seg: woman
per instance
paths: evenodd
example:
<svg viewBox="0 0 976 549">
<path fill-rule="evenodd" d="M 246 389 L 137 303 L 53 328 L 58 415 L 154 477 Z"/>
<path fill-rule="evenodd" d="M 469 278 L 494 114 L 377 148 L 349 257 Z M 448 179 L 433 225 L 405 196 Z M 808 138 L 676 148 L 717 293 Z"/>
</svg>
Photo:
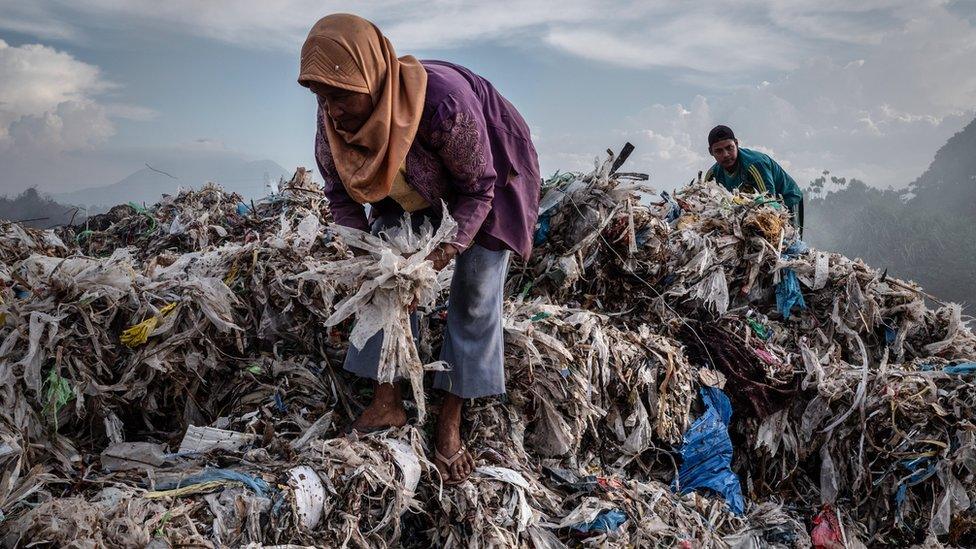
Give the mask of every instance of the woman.
<svg viewBox="0 0 976 549">
<path fill-rule="evenodd" d="M 354 15 L 338 14 L 325 17 L 314 25 L 302 49 L 300 83 L 313 91 L 319 99 L 316 157 L 336 223 L 375 232 L 399 221 L 404 211 L 411 212 L 415 223 L 427 217 L 437 221 L 442 199 L 458 225 L 456 240 L 433 251 L 428 258 L 439 271 L 456 258 L 448 305 L 447 327 L 441 357 L 452 369 L 435 374 L 435 388 L 446 391 L 437 424 L 435 461 L 447 483 L 462 482 L 474 468 L 474 460 L 460 440 L 462 400 L 504 393 L 502 319 L 503 287 L 511 250 L 526 258 L 530 254 L 540 192 L 538 161 L 527 125 L 515 108 L 481 77 L 462 67 L 441 61 L 419 61 L 409 55 L 398 59 L 391 44 L 372 23 Z M 407 423 L 399 384 L 377 384 L 373 400 L 351 427 L 364 433 Z M 350 348 L 344 368 L 361 376 L 376 379 L 380 339 L 377 335 L 360 350 Z M 364 204 L 371 204 L 371 221 L 365 214 Z"/>
</svg>

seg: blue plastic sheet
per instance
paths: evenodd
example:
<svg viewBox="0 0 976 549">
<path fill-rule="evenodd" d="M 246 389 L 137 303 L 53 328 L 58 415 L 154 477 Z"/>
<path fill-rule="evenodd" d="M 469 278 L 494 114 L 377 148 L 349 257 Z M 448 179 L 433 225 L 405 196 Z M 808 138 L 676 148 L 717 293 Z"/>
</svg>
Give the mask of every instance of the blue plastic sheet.
<svg viewBox="0 0 976 549">
<path fill-rule="evenodd" d="M 198 474 L 186 477 L 177 482 L 161 483 L 157 484 L 156 490 L 169 490 L 207 482 L 223 480 L 240 482 L 260 497 L 265 497 L 272 492 L 271 486 L 265 481 L 259 477 L 255 477 L 229 469 L 211 469 L 207 468 Z"/>
<path fill-rule="evenodd" d="M 700 488 L 708 489 L 724 496 L 729 507 L 735 514 L 743 514 L 745 506 L 739 479 L 731 469 L 733 449 L 728 432 L 728 427 L 732 414 L 731 402 L 721 389 L 710 387 L 703 387 L 700 392 L 707 409 L 692 425 L 685 434 L 681 450 L 682 462 L 674 487 L 684 494 Z"/>
<path fill-rule="evenodd" d="M 550 218 L 551 216 L 544 213 L 539 218 L 534 235 L 533 242 L 533 246 L 539 246 L 547 240 L 550 229 Z"/>
<path fill-rule="evenodd" d="M 965 375 L 976 374 L 976 363 L 972 362 L 963 362 L 957 364 L 945 366 L 941 368 L 942 372 L 952 375 Z M 939 368 L 931 364 L 921 364 L 918 368 L 922 371 L 933 371 Z"/>
<path fill-rule="evenodd" d="M 662 191 L 661 196 L 669 206 L 669 210 L 665 218 L 666 222 L 671 222 L 682 216 L 683 210 L 674 198 L 666 191 Z"/>
<path fill-rule="evenodd" d="M 783 318 L 787 319 L 791 316 L 793 307 L 796 306 L 802 310 L 807 308 L 801 291 L 799 281 L 795 272 L 789 268 L 783 268 L 781 275 L 781 280 L 776 287 L 776 297 L 777 307 Z"/>
<path fill-rule="evenodd" d="M 246 215 L 249 211 L 250 213 L 250 207 L 246 204 L 242 202 L 241 202 L 237 204 L 236 211 L 238 215 Z"/>
<path fill-rule="evenodd" d="M 287 413 L 288 409 L 287 405 L 279 392 L 274 393 L 274 403 L 276 408 L 278 412 L 283 413 Z"/>
<path fill-rule="evenodd" d="M 805 254 L 810 251 L 809 247 L 804 241 L 800 240 L 796 240 L 785 250 L 784 254 L 788 256 L 797 256 Z"/>
<path fill-rule="evenodd" d="M 901 506 L 907 497 L 908 488 L 925 481 L 936 473 L 938 462 L 935 458 L 929 457 L 921 457 L 901 462 L 901 466 L 907 470 L 910 474 L 901 480 L 896 491 L 895 499 L 897 506 L 896 511 L 896 515 L 899 522 L 903 522 Z"/>
<path fill-rule="evenodd" d="M 954 375 L 961 375 L 976 374 L 976 363 L 972 362 L 965 362 L 963 363 L 947 366 L 942 370 L 946 373 Z"/>
<path fill-rule="evenodd" d="M 897 339 L 898 331 L 887 326 L 884 328 L 886 344 L 890 346 L 894 344 Z"/>
<path fill-rule="evenodd" d="M 643 247 L 652 235 L 654 234 L 652 228 L 646 228 L 636 233 L 635 238 L 636 244 L 638 248 Z"/>
<path fill-rule="evenodd" d="M 604 533 L 617 530 L 627 519 L 627 515 L 622 510 L 616 509 L 610 510 L 603 510 L 592 521 L 575 525 L 571 528 L 583 533 L 588 533 L 593 532 Z"/>
</svg>

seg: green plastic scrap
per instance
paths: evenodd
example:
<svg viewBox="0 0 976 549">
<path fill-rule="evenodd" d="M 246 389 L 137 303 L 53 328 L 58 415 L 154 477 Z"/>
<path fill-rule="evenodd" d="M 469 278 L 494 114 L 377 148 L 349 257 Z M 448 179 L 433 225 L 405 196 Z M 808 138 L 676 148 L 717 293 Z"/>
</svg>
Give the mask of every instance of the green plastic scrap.
<svg viewBox="0 0 976 549">
<path fill-rule="evenodd" d="M 166 511 L 163 516 L 161 521 L 154 533 L 155 537 L 160 538 L 165 537 L 165 528 L 167 524 L 172 518 L 170 511 Z"/>
<path fill-rule="evenodd" d="M 551 313 L 543 312 L 539 312 L 530 318 L 531 323 L 532 322 L 536 322 L 547 319 L 548 318 L 552 316 L 552 314 Z"/>
<path fill-rule="evenodd" d="M 45 381 L 45 387 L 44 392 L 46 401 L 45 412 L 51 415 L 54 425 L 55 432 L 58 430 L 58 415 L 61 409 L 74 398 L 74 394 L 68 380 L 60 376 L 56 368 L 52 368 Z"/>
<path fill-rule="evenodd" d="M 142 234 L 147 235 L 152 233 L 156 230 L 157 226 L 156 220 L 155 218 L 146 207 L 130 201 L 128 204 L 131 207 L 139 214 L 146 216 L 151 226 Z"/>
<path fill-rule="evenodd" d="M 143 206 L 132 201 L 131 201 L 127 203 L 131 207 L 138 213 L 141 214 L 145 214 L 149 211 Z"/>
<path fill-rule="evenodd" d="M 757 321 L 753 319 L 745 319 L 754 332 L 759 338 L 763 340 L 767 340 L 771 335 L 770 330 L 766 327 Z"/>
<path fill-rule="evenodd" d="M 777 198 L 772 198 L 765 196 L 757 196 L 755 199 L 755 206 L 769 205 L 777 210 L 781 209 L 782 205 Z"/>
</svg>

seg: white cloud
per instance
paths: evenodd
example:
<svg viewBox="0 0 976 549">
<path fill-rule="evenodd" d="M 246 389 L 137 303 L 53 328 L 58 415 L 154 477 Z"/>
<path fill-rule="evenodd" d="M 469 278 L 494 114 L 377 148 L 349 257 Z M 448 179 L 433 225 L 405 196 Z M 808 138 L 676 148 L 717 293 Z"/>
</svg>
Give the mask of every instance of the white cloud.
<svg viewBox="0 0 976 549">
<path fill-rule="evenodd" d="M 669 67 L 689 71 L 684 77 L 694 82 L 710 82 L 700 74 L 719 74 L 740 84 L 748 80 L 748 71 L 767 73 L 796 69 L 804 58 L 833 55 L 839 48 L 856 49 L 887 48 L 900 51 L 913 58 L 929 53 L 924 43 L 914 42 L 920 49 L 911 51 L 896 42 L 906 27 L 917 26 L 919 32 L 941 32 L 941 22 L 934 27 L 930 24 L 948 14 L 944 0 L 869 0 L 853 3 L 846 0 L 803 1 L 793 0 L 743 0 L 734 3 L 722 2 L 687 3 L 675 0 L 644 1 L 630 0 L 500 0 L 492 2 L 473 0 L 379 0 L 367 3 L 312 0 L 261 1 L 257 0 L 171 0 L 163 3 L 147 0 L 92 0 L 24 2 L 0 1 L 0 7 L 8 14 L 0 23 L 0 28 L 13 28 L 45 37 L 85 40 L 85 21 L 92 28 L 122 24 L 130 27 L 190 33 L 237 45 L 297 52 L 312 22 L 327 13 L 352 11 L 375 21 L 403 54 L 420 49 L 445 49 L 472 43 L 492 41 L 530 48 L 539 45 L 612 65 L 641 68 Z M 963 18 L 949 25 L 970 27 Z"/>
<path fill-rule="evenodd" d="M 878 46 L 867 51 L 863 59 L 840 64 L 827 57 L 812 58 L 775 81 L 696 99 L 690 107 L 655 105 L 632 120 L 629 129 L 651 170 L 663 176 L 658 182 L 669 186 L 684 174 L 708 167 L 712 160 L 705 155 L 707 130 L 715 124 L 730 124 L 744 146 L 769 150 L 803 185 L 826 169 L 838 175 L 860 178 L 874 185 L 903 187 L 920 175 L 940 146 L 974 116 L 976 105 L 976 37 L 968 22 L 958 20 L 944 11 L 934 10 L 925 19 L 915 19 L 884 33 Z"/>
<path fill-rule="evenodd" d="M 402 53 L 417 49 L 444 49 L 475 42 L 504 41 L 529 47 L 540 42 L 571 54 L 608 63 L 632 67 L 676 67 L 711 73 L 730 73 L 745 69 L 784 70 L 794 67 L 801 50 L 819 46 L 811 41 L 878 43 L 888 20 L 877 17 L 877 0 L 859 8 L 837 0 L 821 3 L 795 2 L 791 0 L 745 0 L 735 3 L 708 2 L 691 4 L 674 0 L 651 2 L 632 0 L 561 0 L 436 1 L 382 0 L 365 3 L 306 0 L 263 1 L 253 0 L 214 0 L 202 3 L 194 0 L 171 0 L 163 3 L 147 0 L 77 0 L 73 2 L 40 2 L 51 9 L 14 3 L 5 8 L 21 26 L 33 21 L 42 35 L 48 26 L 53 34 L 82 36 L 85 32 L 74 22 L 90 19 L 93 26 L 110 25 L 113 20 L 124 21 L 126 25 L 185 32 L 239 45 L 297 52 L 311 23 L 327 13 L 353 11 L 376 22 Z"/>
<path fill-rule="evenodd" d="M 26 115 L 14 121 L 9 127 L 8 133 L 13 151 L 22 153 L 26 151 L 44 157 L 48 157 L 67 151 L 87 149 L 99 144 L 115 133 L 115 127 L 108 117 L 105 108 L 90 100 L 73 100 L 60 103 L 56 108 L 39 115 Z"/>
<path fill-rule="evenodd" d="M 111 84 L 103 79 L 98 68 L 78 60 L 68 54 L 43 45 L 31 44 L 15 47 L 0 39 L 0 140 L 5 136 L 7 127 L 13 122 L 24 116 L 38 116 L 51 111 L 63 103 L 86 100 L 92 95 L 110 88 Z"/>
<path fill-rule="evenodd" d="M 243 46 L 298 51 L 309 28 L 319 17 L 338 12 L 354 12 L 375 21 L 393 39 L 398 50 L 450 47 L 485 39 L 497 39 L 541 25 L 568 21 L 581 22 L 599 15 L 611 2 L 570 0 L 561 2 L 537 0 L 502 0 L 491 2 L 437 0 L 425 2 L 402 0 L 382 0 L 366 3 L 306 0 L 285 0 L 276 2 L 217 0 L 198 2 L 194 0 L 171 0 L 167 2 L 140 0 L 121 2 L 114 0 L 78 0 L 70 3 L 52 2 L 54 14 L 11 2 L 3 8 L 12 13 L 21 29 L 29 22 L 35 23 L 43 34 L 42 22 L 55 20 L 70 29 L 78 39 L 83 39 L 84 31 L 71 23 L 89 16 L 104 25 L 113 18 L 123 19 L 129 24 L 155 28 L 164 23 L 169 30 L 189 33 Z M 0 20 L 0 28 L 10 28 L 10 22 Z"/>
<path fill-rule="evenodd" d="M 100 143 L 116 132 L 105 107 L 97 103 L 92 97 L 114 86 L 105 80 L 97 67 L 78 60 L 68 54 L 43 45 L 31 44 L 15 47 L 0 40 L 0 150 L 5 155 L 35 158 L 42 161 L 60 152 L 90 148 Z"/>
<path fill-rule="evenodd" d="M 52 6 L 47 6 L 39 2 L 19 2 L 15 0 L 0 0 L 0 12 L 3 16 L 0 20 L 0 29 L 29 35 L 46 39 L 69 40 L 77 40 L 81 37 L 71 22 L 59 19 L 51 10 Z"/>
<path fill-rule="evenodd" d="M 12 46 L 0 39 L 0 165 L 4 166 L 0 179 L 0 190 L 5 192 L 20 189 L 32 184 L 46 184 L 52 179 L 72 180 L 82 177 L 77 153 L 88 153 L 97 149 L 117 131 L 112 118 L 147 120 L 155 116 L 154 111 L 136 105 L 101 102 L 101 96 L 118 86 L 105 79 L 99 68 L 79 60 L 67 53 L 39 44 Z M 88 160 L 85 171 L 94 172 L 100 169 Z"/>
</svg>

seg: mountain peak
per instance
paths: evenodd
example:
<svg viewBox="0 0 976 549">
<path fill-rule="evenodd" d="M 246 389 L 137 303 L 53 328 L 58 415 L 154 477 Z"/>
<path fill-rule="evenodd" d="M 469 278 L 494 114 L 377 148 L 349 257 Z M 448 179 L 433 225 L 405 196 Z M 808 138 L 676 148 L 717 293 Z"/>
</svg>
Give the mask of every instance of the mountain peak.
<svg viewBox="0 0 976 549">
<path fill-rule="evenodd" d="M 275 182 L 281 177 L 288 177 L 290 172 L 272 160 L 246 160 L 241 158 L 208 156 L 201 158 L 189 158 L 177 161 L 150 163 L 113 184 L 54 195 L 54 199 L 62 203 L 95 207 L 108 206 L 129 202 L 153 204 L 164 194 L 175 194 L 180 187 L 197 188 L 208 182 L 213 182 L 232 192 L 236 192 L 248 199 L 264 197 L 268 181 Z"/>
</svg>

